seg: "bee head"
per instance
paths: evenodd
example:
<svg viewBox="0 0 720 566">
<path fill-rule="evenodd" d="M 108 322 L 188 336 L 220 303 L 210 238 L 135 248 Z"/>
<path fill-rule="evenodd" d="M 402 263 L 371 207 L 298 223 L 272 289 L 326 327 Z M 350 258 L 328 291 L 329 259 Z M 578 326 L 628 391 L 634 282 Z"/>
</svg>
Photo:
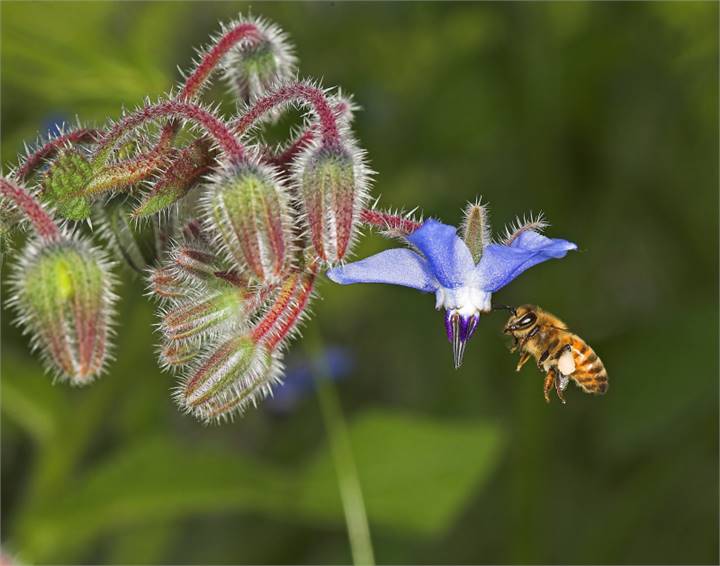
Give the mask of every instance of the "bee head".
<svg viewBox="0 0 720 566">
<path fill-rule="evenodd" d="M 538 307 L 531 305 L 523 305 L 511 310 L 512 314 L 508 320 L 504 329 L 505 333 L 516 335 L 523 335 L 531 329 L 536 324 L 538 316 Z"/>
</svg>

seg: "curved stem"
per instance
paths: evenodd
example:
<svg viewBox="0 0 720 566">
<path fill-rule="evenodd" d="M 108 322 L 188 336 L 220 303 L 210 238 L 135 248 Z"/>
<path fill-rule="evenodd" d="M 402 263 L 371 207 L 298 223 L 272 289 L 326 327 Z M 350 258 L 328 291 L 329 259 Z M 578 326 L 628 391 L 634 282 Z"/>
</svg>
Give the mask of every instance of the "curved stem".
<svg viewBox="0 0 720 566">
<path fill-rule="evenodd" d="M 339 491 L 354 565 L 371 566 L 375 564 L 373 545 L 362 491 L 347 425 L 336 390 L 331 380 L 329 371 L 323 359 L 323 350 L 320 338 L 316 329 L 311 329 L 305 339 L 306 347 L 313 359 L 320 360 L 319 365 L 320 371 L 316 377 L 318 398 L 335 468 Z"/>
<path fill-rule="evenodd" d="M 187 100 L 196 94 L 202 87 L 223 57 L 235 46 L 243 40 L 251 40 L 258 41 L 261 37 L 259 31 L 256 25 L 248 22 L 243 22 L 228 31 L 215 43 L 211 49 L 204 54 L 201 60 L 195 69 L 187 79 L 177 98 L 181 100 Z"/>
<path fill-rule="evenodd" d="M 256 25 L 248 22 L 243 22 L 226 32 L 203 56 L 194 70 L 186 80 L 177 98 L 181 101 L 187 101 L 197 94 L 203 87 L 222 59 L 230 50 L 244 40 L 257 41 L 262 37 Z M 163 127 L 162 136 L 174 140 L 179 128 L 177 121 L 171 121 Z M 159 143 L 155 150 L 162 150 L 162 144 Z"/>
<path fill-rule="evenodd" d="M 27 156 L 21 167 L 16 171 L 15 176 L 19 181 L 23 181 L 41 164 L 44 159 L 49 157 L 61 148 L 69 144 L 85 142 L 94 140 L 98 130 L 85 128 L 78 129 L 50 140 Z"/>
<path fill-rule="evenodd" d="M 141 126 L 150 121 L 165 117 L 184 118 L 202 127 L 217 143 L 224 154 L 233 162 L 242 161 L 245 157 L 245 149 L 222 120 L 203 108 L 192 103 L 176 101 L 169 101 L 154 105 L 148 106 L 125 117 L 106 133 L 99 142 L 99 146 L 96 156 L 103 156 L 113 149 L 128 132 Z"/>
<path fill-rule="evenodd" d="M 323 90 L 305 83 L 293 83 L 288 85 L 282 86 L 269 94 L 256 100 L 246 113 L 233 122 L 232 129 L 237 135 L 241 135 L 251 127 L 256 121 L 279 105 L 289 102 L 302 102 L 310 105 L 318 116 L 321 137 L 324 143 L 331 145 L 338 144 L 340 139 L 337 119 L 328 99 Z"/>
<path fill-rule="evenodd" d="M 398 214 L 394 214 L 387 212 L 370 209 L 363 209 L 360 214 L 360 221 L 365 224 L 371 227 L 398 232 L 399 234 L 406 235 L 410 234 L 420 227 L 421 223 Z"/>
<path fill-rule="evenodd" d="M 42 206 L 31 194 L 21 187 L 4 178 L 0 177 L 0 194 L 8 198 L 27 218 L 30 221 L 38 236 L 46 240 L 52 240 L 60 238 L 61 233 L 59 228 L 55 222 Z"/>
</svg>

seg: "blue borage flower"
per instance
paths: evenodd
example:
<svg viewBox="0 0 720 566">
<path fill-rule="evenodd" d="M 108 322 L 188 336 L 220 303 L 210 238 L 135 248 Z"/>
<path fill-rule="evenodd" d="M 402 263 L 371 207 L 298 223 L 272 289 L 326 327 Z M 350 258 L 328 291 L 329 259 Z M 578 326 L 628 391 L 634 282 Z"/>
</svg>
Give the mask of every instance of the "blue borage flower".
<svg viewBox="0 0 720 566">
<path fill-rule="evenodd" d="M 446 308 L 445 323 L 448 339 L 452 343 L 455 369 L 461 365 L 466 344 L 476 329 L 481 313 L 487 313 L 492 309 L 491 296 L 529 268 L 548 259 L 564 257 L 568 251 L 577 249 L 576 244 L 562 239 L 547 238 L 538 232 L 545 224 L 541 221 L 534 221 L 520 226 L 500 244 L 483 240 L 479 262 L 475 262 L 468 246 L 458 235 L 456 228 L 429 218 L 416 230 L 404 238 L 413 249 L 390 249 L 356 262 L 327 271 L 328 278 L 339 284 L 381 283 L 408 287 L 436 295 L 436 309 Z"/>
</svg>

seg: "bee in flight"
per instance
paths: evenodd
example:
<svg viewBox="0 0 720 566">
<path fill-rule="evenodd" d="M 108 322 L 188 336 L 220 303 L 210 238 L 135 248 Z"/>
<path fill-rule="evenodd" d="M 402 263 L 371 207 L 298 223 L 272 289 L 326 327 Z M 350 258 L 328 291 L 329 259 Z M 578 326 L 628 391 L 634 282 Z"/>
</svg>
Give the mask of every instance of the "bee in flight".
<svg viewBox="0 0 720 566">
<path fill-rule="evenodd" d="M 607 372 L 601 360 L 585 341 L 570 331 L 565 323 L 553 315 L 534 305 L 524 305 L 516 308 L 506 307 L 512 313 L 503 331 L 515 339 L 510 352 L 519 351 L 521 355 L 515 371 L 519 371 L 532 355 L 535 359 L 539 368 L 546 373 L 544 385 L 545 401 L 550 402 L 550 391 L 554 386 L 559 399 L 565 404 L 564 392 L 571 378 L 585 393 L 604 394 L 609 386 Z"/>
</svg>

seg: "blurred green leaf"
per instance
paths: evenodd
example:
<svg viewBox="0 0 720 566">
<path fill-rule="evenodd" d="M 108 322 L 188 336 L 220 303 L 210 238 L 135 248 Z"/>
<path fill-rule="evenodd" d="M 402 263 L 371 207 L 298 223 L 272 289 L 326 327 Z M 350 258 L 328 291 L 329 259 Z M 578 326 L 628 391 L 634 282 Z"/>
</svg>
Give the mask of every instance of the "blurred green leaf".
<svg viewBox="0 0 720 566">
<path fill-rule="evenodd" d="M 494 426 L 478 421 L 439 421 L 414 415 L 375 410 L 364 413 L 350 425 L 350 434 L 370 523 L 400 530 L 433 535 L 440 534 L 452 524 L 464 506 L 479 489 L 497 464 L 501 446 L 499 430 Z M 297 506 L 302 512 L 317 518 L 337 520 L 342 514 L 338 491 L 327 487 L 335 483 L 335 471 L 329 450 L 324 448 L 311 461 L 300 484 L 301 491 Z"/>
<path fill-rule="evenodd" d="M 25 539 L 17 541 L 23 559 L 37 561 L 51 559 L 62 549 L 79 547 L 110 531 L 199 513 L 231 511 L 256 512 L 286 520 L 292 518 L 342 524 L 343 518 L 331 456 L 325 446 L 303 466 L 304 471 L 291 473 L 265 464 L 252 457 L 205 448 L 189 448 L 173 439 L 157 437 L 140 441 L 129 449 L 112 456 L 71 483 L 61 498 L 47 502 L 26 520 Z M 498 428 L 477 421 L 448 423 L 410 415 L 402 415 L 376 410 L 364 414 L 351 425 L 350 432 L 371 523 L 391 527 L 402 531 L 438 535 L 451 525 L 473 493 L 477 492 L 497 463 L 501 444 Z"/>
<path fill-rule="evenodd" d="M 38 370 L 36 360 L 27 358 L 18 353 L 2 357 L 2 393 L 0 406 L 3 415 L 13 420 L 37 441 L 42 442 L 52 437 L 57 431 L 59 424 L 66 415 L 66 406 L 63 402 L 63 392 L 56 388 L 49 386 L 51 378 Z M 4 353 L 10 353 L 8 348 Z"/>
</svg>

